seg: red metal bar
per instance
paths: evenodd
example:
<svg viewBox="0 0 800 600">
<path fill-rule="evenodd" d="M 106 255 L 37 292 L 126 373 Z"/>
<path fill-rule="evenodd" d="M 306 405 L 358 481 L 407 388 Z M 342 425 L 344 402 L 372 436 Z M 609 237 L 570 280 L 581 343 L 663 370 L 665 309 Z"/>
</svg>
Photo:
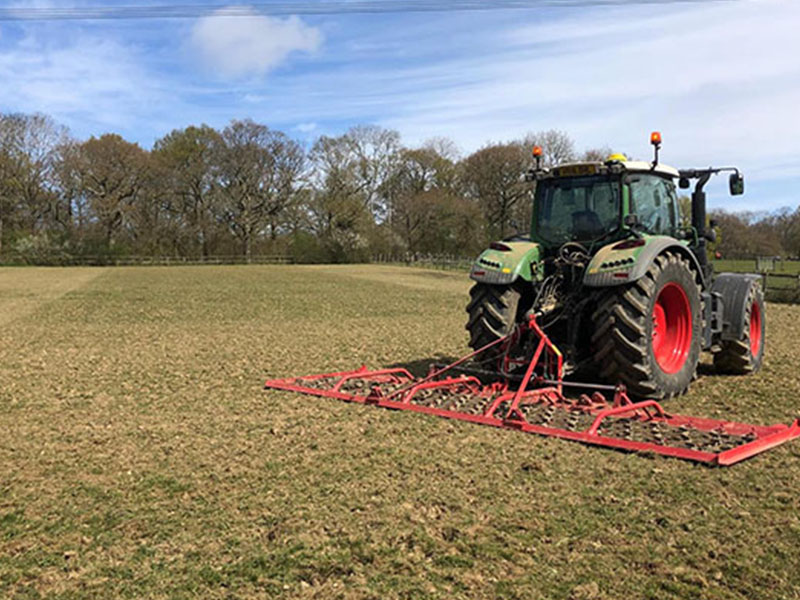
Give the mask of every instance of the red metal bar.
<svg viewBox="0 0 800 600">
<path fill-rule="evenodd" d="M 666 414 L 663 410 L 659 403 L 654 400 L 648 400 L 632 404 L 619 406 L 603 410 L 598 414 L 590 428 L 585 432 L 589 435 L 596 435 L 602 421 L 609 416 L 622 414 L 630 412 L 634 412 L 652 407 L 656 409 L 659 417 L 666 418 Z"/>
<path fill-rule="evenodd" d="M 415 379 L 410 372 L 403 368 L 385 369 L 371 372 L 366 370 L 366 366 L 362 366 L 360 370 L 343 375 L 332 390 L 337 392 L 341 389 L 342 385 L 348 381 L 355 379 L 373 378 L 374 377 L 384 375 L 393 375 L 400 374 L 411 380 Z"/>
<path fill-rule="evenodd" d="M 784 425 L 782 430 L 773 433 L 757 439 L 749 443 L 721 453 L 717 457 L 717 464 L 721 466 L 727 466 L 743 460 L 795 438 L 800 437 L 800 419 L 796 419 L 789 427 Z"/>
</svg>

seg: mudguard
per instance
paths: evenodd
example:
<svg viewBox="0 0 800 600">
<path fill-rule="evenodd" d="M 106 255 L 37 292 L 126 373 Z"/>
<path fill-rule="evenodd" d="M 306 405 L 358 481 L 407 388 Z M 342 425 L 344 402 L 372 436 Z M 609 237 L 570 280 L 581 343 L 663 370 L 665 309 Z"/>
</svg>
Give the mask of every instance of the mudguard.
<svg viewBox="0 0 800 600">
<path fill-rule="evenodd" d="M 656 256 L 669 249 L 679 253 L 688 259 L 695 269 L 701 281 L 701 285 L 705 287 L 701 268 L 694 254 L 689 249 L 674 238 L 667 236 L 646 236 L 642 238 L 635 238 L 606 245 L 596 253 L 586 270 L 583 281 L 584 285 L 588 287 L 606 287 L 624 285 L 637 280 L 645 275 Z"/>
<path fill-rule="evenodd" d="M 529 282 L 538 279 L 541 269 L 539 244 L 528 241 L 503 241 L 494 243 L 480 255 L 473 265 L 470 272 L 470 278 L 477 282 L 502 285 L 511 283 L 520 278 Z"/>
<path fill-rule="evenodd" d="M 746 310 L 745 303 L 749 295 L 752 286 L 760 284 L 761 276 L 756 274 L 730 273 L 720 273 L 714 280 L 712 287 L 712 293 L 718 293 L 723 306 L 722 315 L 722 328 L 721 337 L 725 340 L 739 340 L 743 338 Z"/>
</svg>

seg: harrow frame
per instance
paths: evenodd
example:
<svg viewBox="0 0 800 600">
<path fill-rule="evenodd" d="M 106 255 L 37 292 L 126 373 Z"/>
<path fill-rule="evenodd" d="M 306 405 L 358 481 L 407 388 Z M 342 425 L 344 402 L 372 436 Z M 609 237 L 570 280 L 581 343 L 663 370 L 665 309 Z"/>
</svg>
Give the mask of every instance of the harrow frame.
<svg viewBox="0 0 800 600">
<path fill-rule="evenodd" d="M 289 391 L 397 410 L 405 410 L 580 442 L 627 451 L 646 452 L 718 466 L 731 465 L 800 436 L 800 420 L 796 419 L 791 424 L 757 425 L 667 413 L 655 399 L 633 402 L 622 385 L 614 386 L 575 384 L 562 380 L 562 355 L 538 325 L 533 316 L 511 333 L 441 368 L 433 368 L 425 378 L 417 379 L 405 368 L 369 370 L 364 366 L 355 370 L 267 380 L 265 388 Z M 497 344 L 508 344 L 511 337 L 530 333 L 538 339 L 519 386 L 513 387 L 510 378 L 486 385 L 475 375 L 443 376 Z M 562 391 L 567 387 L 595 389 L 591 395 L 582 394 L 576 399 L 567 398 Z M 506 373 L 511 364 L 504 352 L 502 370 Z M 599 390 L 613 393 L 611 403 Z M 622 435 L 615 435 L 613 430 L 622 428 Z"/>
</svg>

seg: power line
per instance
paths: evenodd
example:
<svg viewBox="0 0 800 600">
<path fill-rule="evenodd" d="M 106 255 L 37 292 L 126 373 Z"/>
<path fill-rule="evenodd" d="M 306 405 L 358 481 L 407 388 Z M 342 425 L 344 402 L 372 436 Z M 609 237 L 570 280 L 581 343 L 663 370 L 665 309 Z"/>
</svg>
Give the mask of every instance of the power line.
<svg viewBox="0 0 800 600">
<path fill-rule="evenodd" d="M 491 1 L 469 0 L 324 0 L 308 1 L 302 0 L 293 2 L 269 1 L 254 2 L 244 6 L 227 6 L 219 4 L 203 4 L 144 6 L 47 7 L 15 7 L 0 8 L 0 21 L 112 20 L 193 18 L 212 15 L 230 17 L 253 17 L 253 10 L 272 15 L 372 14 L 379 13 L 480 11 L 549 8 L 572 8 L 635 5 L 703 4 L 735 1 L 739 0 L 497 0 Z"/>
</svg>

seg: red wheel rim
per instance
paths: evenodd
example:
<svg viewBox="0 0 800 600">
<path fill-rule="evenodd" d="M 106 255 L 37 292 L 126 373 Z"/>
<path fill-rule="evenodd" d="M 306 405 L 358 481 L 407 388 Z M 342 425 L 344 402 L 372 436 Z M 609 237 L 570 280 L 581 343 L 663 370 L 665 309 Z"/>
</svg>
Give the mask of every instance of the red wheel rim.
<svg viewBox="0 0 800 600">
<path fill-rule="evenodd" d="M 684 290 L 679 284 L 672 282 L 664 286 L 657 297 L 653 312 L 652 342 L 653 352 L 657 363 L 664 372 L 670 374 L 680 371 L 688 357 L 692 340 L 692 316 L 689 300 Z"/>
<path fill-rule="evenodd" d="M 762 318 L 760 305 L 757 302 L 753 302 L 751 309 L 750 322 L 749 327 L 751 356 L 756 357 L 761 349 L 762 339 Z"/>
</svg>

